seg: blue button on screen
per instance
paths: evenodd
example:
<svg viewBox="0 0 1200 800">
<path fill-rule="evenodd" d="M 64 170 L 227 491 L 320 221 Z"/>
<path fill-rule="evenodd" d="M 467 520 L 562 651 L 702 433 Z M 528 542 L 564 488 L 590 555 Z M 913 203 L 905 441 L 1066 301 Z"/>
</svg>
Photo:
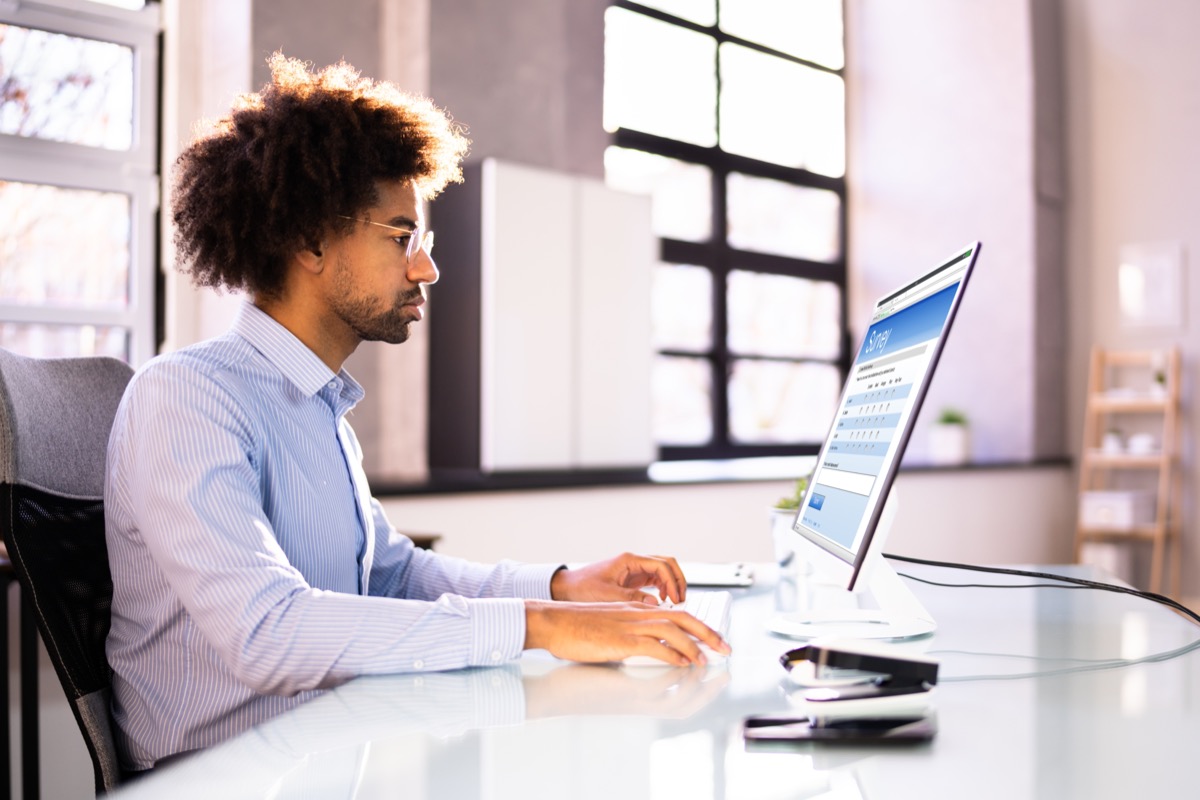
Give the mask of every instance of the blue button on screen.
<svg viewBox="0 0 1200 800">
<path fill-rule="evenodd" d="M 825 495 L 814 494 L 810 501 L 809 506 L 815 510 L 821 510 L 825 499 Z"/>
</svg>

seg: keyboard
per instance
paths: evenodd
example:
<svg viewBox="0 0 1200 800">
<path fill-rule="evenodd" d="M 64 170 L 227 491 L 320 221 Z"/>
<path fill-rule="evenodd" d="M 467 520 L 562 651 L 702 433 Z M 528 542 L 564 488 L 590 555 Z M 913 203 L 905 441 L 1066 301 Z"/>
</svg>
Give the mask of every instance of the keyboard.
<svg viewBox="0 0 1200 800">
<path fill-rule="evenodd" d="M 732 596 L 731 592 L 721 591 L 702 591 L 689 591 L 684 602 L 674 607 L 685 611 L 703 622 L 724 637 L 728 631 Z"/>
<path fill-rule="evenodd" d="M 724 638 L 729 630 L 730 612 L 733 597 L 731 593 L 726 591 L 693 591 L 688 592 L 684 602 L 676 605 L 665 603 L 664 607 L 675 608 L 688 612 L 717 632 Z M 664 667 L 673 666 L 648 656 L 637 655 L 626 658 L 621 663 L 630 666 L 657 666 Z M 723 662 L 727 657 L 703 645 L 702 649 L 710 664 Z"/>
</svg>

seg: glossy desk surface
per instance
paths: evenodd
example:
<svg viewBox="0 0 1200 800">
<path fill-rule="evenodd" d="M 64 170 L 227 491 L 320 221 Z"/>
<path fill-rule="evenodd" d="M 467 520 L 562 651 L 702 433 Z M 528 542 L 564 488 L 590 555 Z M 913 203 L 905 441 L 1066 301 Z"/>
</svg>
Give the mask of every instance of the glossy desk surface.
<svg viewBox="0 0 1200 800">
<path fill-rule="evenodd" d="M 759 583 L 736 593 L 730 635 L 735 654 L 723 665 L 691 670 L 567 665 L 536 652 L 505 668 L 359 679 L 223 744 L 125 787 L 118 797 L 411 798 L 583 799 L 838 798 L 1167 798 L 1200 796 L 1200 652 L 1189 650 L 1169 659 L 1112 668 L 1112 659 L 1136 659 L 1182 648 L 1200 639 L 1200 627 L 1162 606 L 1125 595 L 1071 588 L 948 588 L 909 582 L 941 627 L 932 638 L 905 645 L 941 661 L 934 699 L 940 732 L 932 742 L 914 745 L 746 747 L 741 736 L 741 721 L 748 714 L 789 711 L 795 693 L 777 658 L 796 643 L 769 635 L 763 624 L 777 608 L 805 604 L 805 586 L 760 573 Z M 898 565 L 898 571 L 952 583 L 1031 583 L 1025 579 Z M 1091 576 L 1079 567 L 1057 567 L 1054 572 Z"/>
</svg>

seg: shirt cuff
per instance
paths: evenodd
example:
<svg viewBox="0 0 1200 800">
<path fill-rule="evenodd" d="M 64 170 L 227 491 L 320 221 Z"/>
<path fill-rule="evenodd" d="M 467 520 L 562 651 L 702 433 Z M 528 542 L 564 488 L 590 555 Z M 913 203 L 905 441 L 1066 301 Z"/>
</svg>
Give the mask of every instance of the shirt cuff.
<svg viewBox="0 0 1200 800">
<path fill-rule="evenodd" d="M 565 568 L 565 565 L 521 565 L 515 569 L 512 580 L 512 591 L 514 597 L 544 600 L 552 600 L 551 591 L 551 580 L 554 574 L 560 569 Z"/>
<path fill-rule="evenodd" d="M 470 648 L 467 663 L 474 666 L 494 666 L 517 658 L 523 653 L 526 632 L 524 600 L 520 599 L 501 598 L 469 599 L 471 625 Z"/>
</svg>

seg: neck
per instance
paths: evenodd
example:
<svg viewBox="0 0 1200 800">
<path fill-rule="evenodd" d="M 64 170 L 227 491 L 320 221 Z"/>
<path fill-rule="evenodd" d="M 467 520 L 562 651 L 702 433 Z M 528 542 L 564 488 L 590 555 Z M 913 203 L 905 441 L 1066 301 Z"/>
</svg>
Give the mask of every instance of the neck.
<svg viewBox="0 0 1200 800">
<path fill-rule="evenodd" d="M 360 340 L 347 330 L 338 335 L 339 330 L 345 327 L 338 321 L 326 320 L 324 315 L 317 309 L 304 308 L 302 303 L 290 302 L 283 299 L 255 297 L 253 303 L 285 328 L 322 360 L 334 373 L 338 373 L 346 360 L 358 346 Z"/>
</svg>

